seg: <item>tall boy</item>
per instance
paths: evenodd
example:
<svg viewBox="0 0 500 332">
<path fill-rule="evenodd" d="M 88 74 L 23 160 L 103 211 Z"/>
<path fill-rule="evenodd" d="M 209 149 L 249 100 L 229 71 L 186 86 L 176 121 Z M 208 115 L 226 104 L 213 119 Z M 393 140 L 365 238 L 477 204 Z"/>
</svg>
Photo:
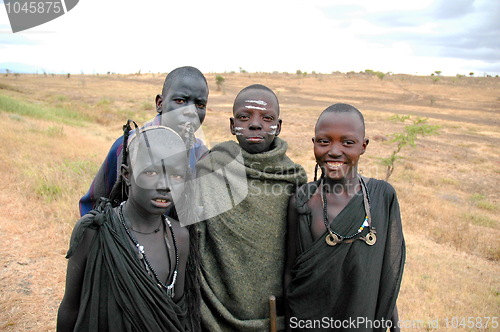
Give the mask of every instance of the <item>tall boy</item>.
<svg viewBox="0 0 500 332">
<path fill-rule="evenodd" d="M 158 113 L 153 120 L 145 125 L 163 125 L 173 129 L 182 136 L 190 123 L 190 129 L 195 131 L 202 124 L 206 114 L 206 107 L 209 91 L 206 79 L 198 69 L 188 66 L 177 68 L 168 74 L 165 79 L 161 95 L 157 95 L 155 101 Z M 100 197 L 109 197 L 112 189 L 118 178 L 120 162 L 120 156 L 122 152 L 124 137 L 120 136 L 111 147 L 106 158 L 94 179 L 87 193 L 80 200 L 79 205 L 81 217 L 89 212 Z M 196 139 L 190 151 L 189 162 L 193 169 L 196 162 L 208 151 L 201 139 Z"/>
<path fill-rule="evenodd" d="M 205 331 L 262 331 L 269 328 L 268 301 L 270 295 L 281 296 L 284 264 L 286 215 L 288 200 L 297 187 L 307 181 L 305 170 L 286 156 L 287 143 L 278 137 L 282 122 L 279 116 L 279 105 L 276 95 L 267 87 L 255 84 L 245 88 L 236 97 L 233 108 L 233 116 L 230 120 L 231 133 L 236 136 L 238 143 L 230 141 L 216 145 L 205 158 L 197 164 L 198 179 L 200 187 L 201 203 L 209 219 L 198 224 L 200 239 L 200 285 L 202 296 L 202 324 Z M 226 198 L 233 205 L 228 209 L 225 203 Z"/>
</svg>

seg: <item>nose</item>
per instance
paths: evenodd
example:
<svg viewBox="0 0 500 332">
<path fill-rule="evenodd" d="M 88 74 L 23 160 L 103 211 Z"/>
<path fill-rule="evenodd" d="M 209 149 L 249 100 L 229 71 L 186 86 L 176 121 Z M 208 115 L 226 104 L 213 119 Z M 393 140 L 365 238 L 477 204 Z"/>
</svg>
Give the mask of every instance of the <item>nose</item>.
<svg viewBox="0 0 500 332">
<path fill-rule="evenodd" d="M 166 174 L 162 174 L 159 178 L 156 185 L 156 189 L 159 191 L 171 192 L 170 191 L 172 190 L 170 189 L 171 185 L 170 182 Z"/>
<path fill-rule="evenodd" d="M 260 121 L 259 117 L 255 116 L 250 118 L 249 127 L 250 130 L 260 130 L 262 129 L 262 125 Z"/>
<path fill-rule="evenodd" d="M 190 104 L 192 105 L 185 106 L 182 111 L 182 114 L 187 117 L 192 118 L 196 118 L 197 116 L 197 112 L 196 108 L 194 104 Z"/>
<path fill-rule="evenodd" d="M 328 152 L 329 156 L 334 157 L 338 157 L 342 155 L 341 144 L 336 142 L 333 142 Z"/>
</svg>

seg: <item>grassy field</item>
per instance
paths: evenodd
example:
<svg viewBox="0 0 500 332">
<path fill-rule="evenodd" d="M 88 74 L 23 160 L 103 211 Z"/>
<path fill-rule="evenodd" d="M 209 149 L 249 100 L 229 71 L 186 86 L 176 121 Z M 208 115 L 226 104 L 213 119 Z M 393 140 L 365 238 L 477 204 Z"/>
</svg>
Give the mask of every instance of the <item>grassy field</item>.
<svg viewBox="0 0 500 332">
<path fill-rule="evenodd" d="M 385 178 L 385 169 L 379 158 L 388 157 L 396 146 L 390 142 L 391 134 L 403 131 L 404 124 L 388 121 L 394 114 L 428 118 L 428 124 L 440 126 L 439 135 L 418 138 L 416 147 L 403 149 L 390 180 L 399 196 L 407 245 L 407 262 L 398 304 L 400 316 L 408 326 L 405 331 L 435 330 L 437 320 L 440 330 L 446 330 L 445 321 L 456 323 L 471 317 L 477 322 L 486 322 L 485 317 L 500 316 L 500 222 L 496 217 L 499 212 L 500 160 L 500 78 L 387 76 L 382 79 L 366 74 L 342 74 L 320 75 L 224 73 L 224 92 L 216 90 L 215 74 L 206 74 L 211 91 L 203 135 L 208 145 L 232 139 L 228 127 L 234 97 L 241 88 L 254 83 L 266 84 L 276 92 L 281 104 L 283 127 L 281 135 L 289 144 L 289 156 L 305 167 L 311 180 L 314 166 L 311 138 L 315 121 L 323 109 L 336 102 L 351 103 L 364 113 L 370 143 L 360 162 L 360 170 L 366 176 Z M 154 97 L 161 89 L 165 74 L 72 76 L 16 75 L 0 76 L 0 140 L 5 143 L 0 154 L 0 234 L 2 241 L 0 284 L 0 331 L 51 331 L 55 329 L 56 312 L 63 294 L 66 263 L 65 256 L 72 227 L 78 218 L 78 200 L 84 194 L 113 141 L 121 134 L 121 127 L 129 117 L 141 123 L 155 116 Z M 473 330 L 462 325 L 457 330 Z"/>
</svg>

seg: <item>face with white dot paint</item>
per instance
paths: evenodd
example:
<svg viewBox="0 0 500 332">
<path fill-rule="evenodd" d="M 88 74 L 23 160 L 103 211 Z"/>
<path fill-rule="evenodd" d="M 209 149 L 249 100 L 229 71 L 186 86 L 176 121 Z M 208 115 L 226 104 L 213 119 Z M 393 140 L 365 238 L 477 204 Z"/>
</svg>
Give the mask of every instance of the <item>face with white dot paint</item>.
<svg viewBox="0 0 500 332">
<path fill-rule="evenodd" d="M 234 117 L 230 118 L 230 125 L 231 133 L 235 135 L 241 147 L 246 151 L 253 154 L 265 152 L 270 150 L 275 137 L 280 133 L 281 127 L 281 119 L 279 119 L 279 107 L 278 102 L 275 96 L 272 92 L 262 89 L 250 89 L 242 92 L 238 95 L 234 103 L 233 112 Z"/>
</svg>

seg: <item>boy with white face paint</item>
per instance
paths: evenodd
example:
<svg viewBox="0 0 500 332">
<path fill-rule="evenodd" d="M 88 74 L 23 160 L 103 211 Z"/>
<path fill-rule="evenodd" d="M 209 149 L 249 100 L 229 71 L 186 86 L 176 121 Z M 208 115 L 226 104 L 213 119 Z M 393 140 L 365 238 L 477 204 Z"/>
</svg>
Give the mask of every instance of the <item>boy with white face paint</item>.
<svg viewBox="0 0 500 332">
<path fill-rule="evenodd" d="M 246 88 L 241 91 L 236 98 L 233 107 L 233 117 L 230 118 L 230 125 L 231 133 L 236 136 L 239 144 L 244 150 L 252 154 L 265 152 L 270 150 L 275 138 L 280 134 L 282 121 L 279 117 L 279 104 L 275 94 L 270 90 L 261 85 L 254 85 Z"/>
<path fill-rule="evenodd" d="M 286 212 L 289 196 L 308 179 L 304 169 L 286 156 L 287 142 L 277 137 L 281 130 L 282 121 L 279 117 L 279 103 L 273 91 L 262 85 L 256 84 L 245 88 L 238 94 L 234 102 L 233 115 L 230 119 L 230 129 L 237 141 L 224 142 L 214 146 L 206 157 L 197 163 L 198 192 L 205 216 L 198 226 L 200 244 L 200 285 L 202 296 L 201 314 L 203 331 L 264 331 L 269 329 L 269 296 L 282 296 L 282 280 L 284 265 Z M 278 329 L 284 329 L 283 318 L 278 316 Z"/>
</svg>

